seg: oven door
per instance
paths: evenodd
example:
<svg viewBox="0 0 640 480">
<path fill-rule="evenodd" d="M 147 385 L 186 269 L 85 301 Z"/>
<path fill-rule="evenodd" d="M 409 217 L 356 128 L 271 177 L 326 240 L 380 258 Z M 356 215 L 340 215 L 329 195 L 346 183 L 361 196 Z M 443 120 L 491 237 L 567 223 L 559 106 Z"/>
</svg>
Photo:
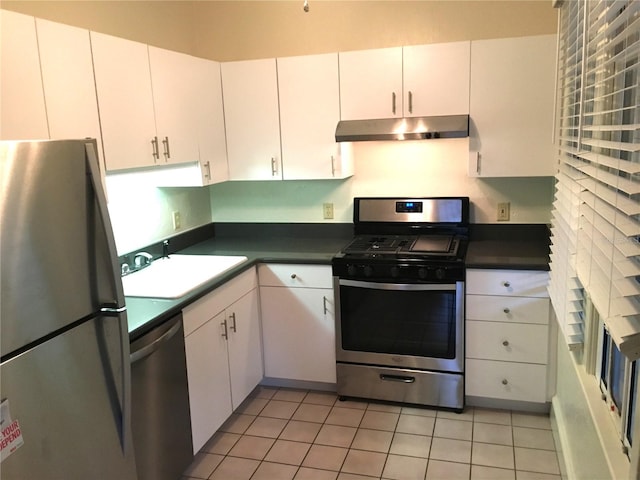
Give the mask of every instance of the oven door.
<svg viewBox="0 0 640 480">
<path fill-rule="evenodd" d="M 347 280 L 334 277 L 334 290 L 336 299 L 336 360 L 340 362 L 463 373 L 464 359 L 464 282 L 460 281 L 447 284 L 402 284 Z"/>
</svg>

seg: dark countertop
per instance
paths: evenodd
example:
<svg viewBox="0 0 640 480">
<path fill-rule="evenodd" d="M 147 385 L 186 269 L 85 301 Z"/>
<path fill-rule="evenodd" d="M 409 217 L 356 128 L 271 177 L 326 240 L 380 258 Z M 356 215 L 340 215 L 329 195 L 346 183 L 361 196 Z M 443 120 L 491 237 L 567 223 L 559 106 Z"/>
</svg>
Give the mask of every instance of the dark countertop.
<svg viewBox="0 0 640 480">
<path fill-rule="evenodd" d="M 130 339 L 134 340 L 178 313 L 186 306 L 243 272 L 259 263 L 298 263 L 330 265 L 332 257 L 346 246 L 353 236 L 351 224 L 214 224 L 210 224 L 172 239 L 169 253 L 209 255 L 242 255 L 248 258 L 245 262 L 206 283 L 183 297 L 171 300 L 134 297 L 126 297 Z M 549 231 L 546 225 L 492 225 L 472 225 L 466 260 L 466 268 L 549 270 Z M 145 249 L 156 257 L 160 255 L 163 247 L 160 243 Z M 129 261 L 125 255 L 122 260 Z"/>
<path fill-rule="evenodd" d="M 248 257 L 246 261 L 180 298 L 174 299 L 157 299 L 137 297 L 125 297 L 128 314 L 129 334 L 132 341 L 179 313 L 186 306 L 250 268 L 259 263 L 292 263 L 321 264 L 330 265 L 332 257 L 340 251 L 352 238 L 352 225 L 342 225 L 323 229 L 320 233 L 314 226 L 300 225 L 293 227 L 287 224 L 278 229 L 277 224 L 259 227 L 238 226 L 231 228 L 217 226 L 214 238 L 205 238 L 213 233 L 209 228 L 195 234 L 191 233 L 191 245 L 186 245 L 184 239 L 171 240 L 171 244 L 177 246 L 171 249 L 170 253 L 201 255 L 240 255 Z M 144 249 L 157 256 L 158 249 L 162 248 L 160 244 Z"/>
<path fill-rule="evenodd" d="M 503 269 L 536 270 L 549 270 L 549 231 L 548 226 L 543 224 L 527 225 L 472 225 L 470 236 L 470 242 L 465 260 L 466 268 Z"/>
</svg>

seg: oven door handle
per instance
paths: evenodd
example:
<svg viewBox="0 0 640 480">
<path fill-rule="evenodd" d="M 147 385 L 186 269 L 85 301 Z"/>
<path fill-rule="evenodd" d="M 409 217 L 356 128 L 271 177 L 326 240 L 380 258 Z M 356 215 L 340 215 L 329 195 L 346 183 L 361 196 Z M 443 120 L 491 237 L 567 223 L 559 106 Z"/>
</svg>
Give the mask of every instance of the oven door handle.
<svg viewBox="0 0 640 480">
<path fill-rule="evenodd" d="M 339 279 L 339 286 L 345 286 L 378 290 L 392 290 L 415 291 L 439 291 L 456 290 L 456 284 L 412 284 L 390 283 L 382 283 L 363 281 L 347 280 Z"/>
<path fill-rule="evenodd" d="M 415 377 L 408 376 L 394 375 L 384 374 L 380 374 L 380 379 L 384 381 L 391 381 L 403 383 L 414 383 L 415 381 Z"/>
</svg>

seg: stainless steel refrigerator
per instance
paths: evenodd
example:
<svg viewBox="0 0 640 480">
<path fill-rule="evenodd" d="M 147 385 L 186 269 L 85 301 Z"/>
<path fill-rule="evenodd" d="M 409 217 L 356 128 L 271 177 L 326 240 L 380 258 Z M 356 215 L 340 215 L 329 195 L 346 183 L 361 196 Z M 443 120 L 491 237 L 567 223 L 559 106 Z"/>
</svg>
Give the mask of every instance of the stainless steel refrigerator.
<svg viewBox="0 0 640 480">
<path fill-rule="evenodd" d="M 0 142 L 0 335 L 1 339 L 0 390 L 2 425 L 0 477 L 4 479 L 79 479 L 136 480 L 131 430 L 129 340 L 126 313 L 115 245 L 100 176 L 94 139 L 35 142 Z"/>
</svg>

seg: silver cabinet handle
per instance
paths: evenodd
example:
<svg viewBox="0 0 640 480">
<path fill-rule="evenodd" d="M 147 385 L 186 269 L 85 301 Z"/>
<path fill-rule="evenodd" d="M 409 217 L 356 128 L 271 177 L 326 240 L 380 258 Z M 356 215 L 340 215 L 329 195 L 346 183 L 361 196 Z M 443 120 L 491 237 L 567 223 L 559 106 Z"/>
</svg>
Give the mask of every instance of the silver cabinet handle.
<svg viewBox="0 0 640 480">
<path fill-rule="evenodd" d="M 158 160 L 159 160 L 159 154 L 158 141 L 157 136 L 151 140 L 152 148 L 152 155 L 154 159 L 154 162 Z"/>
<path fill-rule="evenodd" d="M 164 151 L 165 161 L 166 161 L 171 158 L 170 153 L 169 145 L 169 141 L 168 137 L 165 136 L 163 140 L 162 141 L 164 147 Z"/>
<path fill-rule="evenodd" d="M 411 91 L 409 91 L 408 94 L 408 107 L 409 113 L 413 113 L 412 110 L 413 110 L 412 101 L 413 96 Z"/>
<path fill-rule="evenodd" d="M 501 383 L 506 386 L 508 384 L 508 380 L 507 379 L 503 379 Z"/>
<path fill-rule="evenodd" d="M 227 323 L 226 319 L 221 322 L 221 326 L 225 327 L 224 328 L 224 332 L 222 335 L 223 338 L 228 339 L 228 336 Z"/>
<path fill-rule="evenodd" d="M 503 310 L 503 311 L 505 314 L 509 314 L 510 313 L 510 309 L 505 307 Z"/>
<path fill-rule="evenodd" d="M 204 165 L 205 169 L 206 167 L 206 172 L 204 175 L 207 179 L 211 180 L 211 170 L 210 163 L 208 160 Z"/>
<path fill-rule="evenodd" d="M 335 177 L 335 160 L 333 154 L 331 157 L 331 169 L 332 177 Z"/>
<path fill-rule="evenodd" d="M 323 298 L 323 310 L 325 316 L 327 313 L 327 299 L 324 295 Z"/>
<path fill-rule="evenodd" d="M 504 340 L 502 343 L 503 346 L 507 347 L 509 346 L 509 342 L 508 340 Z"/>
<path fill-rule="evenodd" d="M 395 115 L 396 113 L 396 93 L 394 92 L 392 92 L 392 114 Z"/>
<path fill-rule="evenodd" d="M 235 312 L 230 315 L 230 319 L 232 320 L 232 324 L 230 327 L 231 330 L 235 333 L 237 332 L 236 323 L 236 316 Z"/>
<path fill-rule="evenodd" d="M 271 157 L 272 175 L 272 176 L 276 176 L 278 173 L 278 171 L 276 157 Z"/>
</svg>

